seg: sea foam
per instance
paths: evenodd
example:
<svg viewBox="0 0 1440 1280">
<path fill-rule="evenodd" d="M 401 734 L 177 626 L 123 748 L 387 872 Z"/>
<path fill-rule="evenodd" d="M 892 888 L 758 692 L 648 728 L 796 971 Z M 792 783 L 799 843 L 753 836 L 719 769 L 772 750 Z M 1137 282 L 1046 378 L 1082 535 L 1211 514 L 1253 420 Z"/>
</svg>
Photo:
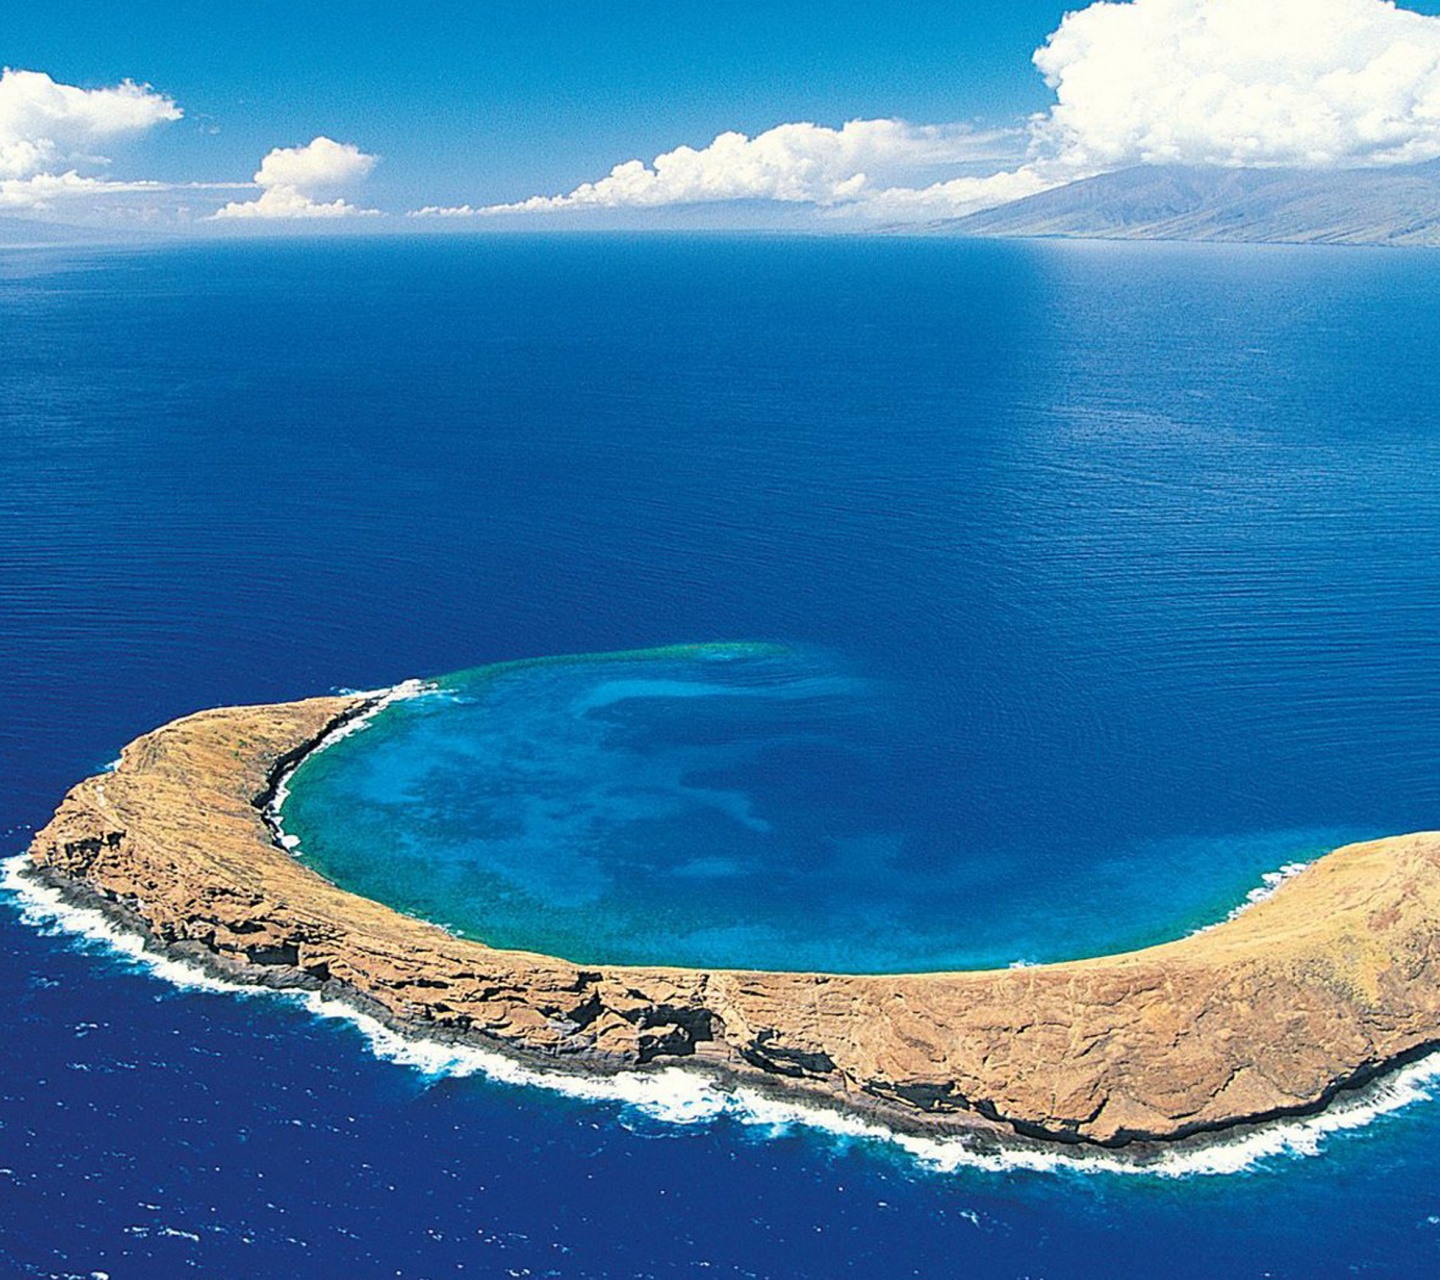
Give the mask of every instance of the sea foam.
<svg viewBox="0 0 1440 1280">
<path fill-rule="evenodd" d="M 344 1021 L 358 1031 L 374 1057 L 436 1080 L 474 1076 L 622 1109 L 658 1122 L 682 1126 L 711 1123 L 723 1117 L 767 1136 L 802 1131 L 844 1145 L 860 1142 L 901 1154 L 923 1169 L 947 1175 L 967 1170 L 1073 1175 L 1107 1174 L 1171 1179 L 1234 1174 L 1261 1169 L 1280 1159 L 1319 1156 L 1330 1136 L 1359 1129 L 1380 1117 L 1432 1098 L 1440 1075 L 1440 1052 L 1431 1054 L 1334 1103 L 1320 1114 L 1259 1126 L 1197 1145 L 1178 1147 L 1142 1161 L 1090 1148 L 1007 1146 L 1002 1149 L 964 1136 L 932 1138 L 897 1132 L 871 1119 L 820 1106 L 780 1099 L 747 1086 L 727 1086 L 702 1070 L 674 1067 L 601 1076 L 570 1074 L 531 1067 L 503 1053 L 399 1032 L 345 1002 L 314 992 L 282 991 L 217 977 L 197 965 L 153 951 L 140 933 L 124 928 L 99 910 L 69 903 L 58 890 L 23 873 L 29 858 L 23 853 L 0 862 L 0 889 L 12 897 L 24 923 L 50 936 L 63 936 L 159 978 L 181 990 L 273 999 L 300 1004 L 317 1018 Z"/>
<path fill-rule="evenodd" d="M 1207 933 L 1230 921 L 1234 921 L 1255 906 L 1273 897 L 1284 884 L 1309 868 L 1313 863 L 1301 861 L 1291 861 L 1276 869 L 1263 874 L 1261 884 L 1250 890 L 1243 901 L 1229 912 L 1222 920 L 1202 926 L 1192 931 L 1192 936 Z"/>
<path fill-rule="evenodd" d="M 368 728 L 371 721 L 388 707 L 396 702 L 434 694 L 438 687 L 432 682 L 411 678 L 389 688 L 366 691 L 343 690 L 339 692 L 349 696 L 373 699 L 373 704 L 360 714 L 351 717 L 333 729 L 309 747 L 301 758 L 277 778 L 264 814 L 281 846 L 294 853 L 300 843 L 299 837 L 286 832 L 283 825 L 282 808 L 290 793 L 289 784 L 295 772 L 305 761 L 339 741 Z"/>
</svg>

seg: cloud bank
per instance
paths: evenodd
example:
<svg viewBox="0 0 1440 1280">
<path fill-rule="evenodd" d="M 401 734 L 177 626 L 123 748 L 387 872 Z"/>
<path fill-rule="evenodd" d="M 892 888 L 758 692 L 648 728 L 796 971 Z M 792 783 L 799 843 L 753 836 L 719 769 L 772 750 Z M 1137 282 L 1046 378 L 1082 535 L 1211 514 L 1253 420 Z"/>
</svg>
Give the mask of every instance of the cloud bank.
<svg viewBox="0 0 1440 1280">
<path fill-rule="evenodd" d="M 1332 167 L 1411 163 L 1440 157 L 1440 21 L 1382 0 L 1129 0 L 1095 3 L 1066 17 L 1033 58 L 1057 98 L 1052 108 L 1029 121 L 1011 168 L 975 177 L 974 162 L 1001 137 L 953 125 L 919 126 L 896 120 L 854 120 L 837 129 L 807 123 L 785 124 L 753 137 L 728 131 L 703 148 L 679 147 L 650 161 L 630 160 L 567 193 L 490 206 L 427 207 L 416 216 L 465 217 L 551 213 L 589 208 L 630 209 L 754 199 L 811 205 L 828 216 L 879 220 L 955 216 L 1017 199 L 1080 178 L 1137 164 Z M 966 166 L 972 172 L 934 179 L 934 169 Z"/>
<path fill-rule="evenodd" d="M 302 147 L 276 148 L 265 156 L 253 180 L 262 193 L 251 201 L 228 203 L 211 216 L 216 219 L 331 219 L 375 214 L 374 210 L 361 209 L 347 202 L 340 193 L 368 177 L 379 157 L 362 152 L 354 143 L 339 143 L 320 135 Z"/>
<path fill-rule="evenodd" d="M 25 178 L 0 178 L 0 209 L 39 212 L 51 209 L 58 203 L 79 197 L 108 196 L 141 193 L 154 193 L 172 190 L 171 184 L 149 181 L 116 181 L 82 176 L 72 170 L 62 174 L 35 174 Z"/>
<path fill-rule="evenodd" d="M 738 132 L 722 133 L 703 149 L 682 146 L 656 157 L 650 165 L 635 159 L 616 166 L 607 177 L 560 196 L 537 196 L 520 203 L 488 207 L 487 213 L 551 211 L 579 207 L 652 207 L 675 204 L 750 199 L 829 206 L 853 200 L 875 187 L 875 175 L 966 163 L 991 153 L 1003 135 L 979 134 L 962 125 L 916 126 L 894 119 L 852 120 L 837 130 L 809 123 L 784 124 L 752 138 Z"/>
<path fill-rule="evenodd" d="M 454 218 L 561 212 L 582 209 L 651 209 L 668 206 L 752 200 L 809 205 L 837 216 L 862 208 L 875 216 L 917 217 L 988 207 L 1054 186 L 1030 169 L 944 179 L 921 187 L 905 185 L 914 175 L 974 166 L 998 153 L 1023 151 L 1024 135 L 1017 132 L 979 132 L 966 125 L 916 125 L 896 119 L 852 120 L 837 129 L 806 122 L 784 124 L 753 137 L 735 131 L 720 134 L 704 148 L 682 146 L 658 156 L 648 164 L 636 158 L 615 166 L 608 176 L 557 196 L 536 196 L 520 202 L 487 206 L 425 207 L 411 216 Z"/>
</svg>

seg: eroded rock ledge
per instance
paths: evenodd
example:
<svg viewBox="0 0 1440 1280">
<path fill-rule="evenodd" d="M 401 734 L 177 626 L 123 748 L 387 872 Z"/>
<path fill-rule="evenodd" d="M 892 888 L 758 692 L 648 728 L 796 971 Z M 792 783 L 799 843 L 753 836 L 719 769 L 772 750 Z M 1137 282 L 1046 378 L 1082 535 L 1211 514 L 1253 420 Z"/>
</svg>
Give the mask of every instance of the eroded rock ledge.
<svg viewBox="0 0 1440 1280">
<path fill-rule="evenodd" d="M 1341 848 L 1282 886 L 1272 898 L 1210 931 L 1147 950 L 1092 960 L 1012 970 L 879 977 L 578 965 L 540 955 L 494 950 L 337 888 L 279 848 L 262 813 L 283 770 L 339 724 L 370 706 L 362 697 L 328 697 L 287 704 L 206 711 L 174 722 L 127 745 L 117 770 L 77 784 L 31 845 L 32 873 L 128 918 L 161 945 L 253 981 L 324 987 L 408 1027 L 598 1071 L 685 1061 L 886 1114 L 909 1129 L 976 1131 L 1109 1146 L 1169 1141 L 1321 1108 L 1339 1092 L 1440 1044 L 1440 833 L 1411 835 Z"/>
</svg>

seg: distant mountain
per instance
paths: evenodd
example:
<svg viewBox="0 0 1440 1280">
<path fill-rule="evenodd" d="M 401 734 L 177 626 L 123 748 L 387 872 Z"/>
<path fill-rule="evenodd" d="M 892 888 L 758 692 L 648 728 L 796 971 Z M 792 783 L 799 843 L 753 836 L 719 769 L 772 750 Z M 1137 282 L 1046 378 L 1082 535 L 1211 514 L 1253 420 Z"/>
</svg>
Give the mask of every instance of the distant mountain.
<svg viewBox="0 0 1440 1280">
<path fill-rule="evenodd" d="M 119 245 L 140 243 L 154 238 L 153 233 L 147 233 L 54 223 L 22 217 L 0 216 L 0 250 L 9 249 L 47 247 L 79 247 L 93 245 Z"/>
<path fill-rule="evenodd" d="M 1331 171 L 1189 167 L 1137 167 L 1080 181 L 990 210 L 936 224 L 934 230 L 975 236 L 1402 245 L 1440 245 L 1440 162 L 1397 168 Z"/>
</svg>

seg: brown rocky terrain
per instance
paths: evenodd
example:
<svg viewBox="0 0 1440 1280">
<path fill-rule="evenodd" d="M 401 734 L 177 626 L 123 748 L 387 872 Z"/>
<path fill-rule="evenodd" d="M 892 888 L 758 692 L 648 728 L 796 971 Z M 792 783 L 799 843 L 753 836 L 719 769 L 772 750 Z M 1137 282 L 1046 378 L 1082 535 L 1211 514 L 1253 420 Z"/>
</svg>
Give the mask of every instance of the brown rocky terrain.
<svg viewBox="0 0 1440 1280">
<path fill-rule="evenodd" d="M 31 845 L 32 873 L 128 919 L 162 946 L 249 980 L 323 987 L 412 1030 L 469 1040 L 575 1069 L 608 1070 L 691 1062 L 740 1078 L 872 1110 L 916 1131 L 974 1131 L 1113 1146 L 1167 1141 L 1320 1108 L 1340 1092 L 1440 1043 L 1440 834 L 1411 835 L 1346 847 L 1322 859 L 1247 912 L 1206 932 L 1145 951 L 1025 969 L 883 977 L 577 965 L 545 956 L 492 949 L 339 889 L 306 868 L 277 843 L 263 813 L 283 772 L 328 732 L 369 705 L 362 697 L 327 697 L 288 704 L 207 711 L 174 722 L 129 744 L 116 771 L 78 783 Z"/>
</svg>

